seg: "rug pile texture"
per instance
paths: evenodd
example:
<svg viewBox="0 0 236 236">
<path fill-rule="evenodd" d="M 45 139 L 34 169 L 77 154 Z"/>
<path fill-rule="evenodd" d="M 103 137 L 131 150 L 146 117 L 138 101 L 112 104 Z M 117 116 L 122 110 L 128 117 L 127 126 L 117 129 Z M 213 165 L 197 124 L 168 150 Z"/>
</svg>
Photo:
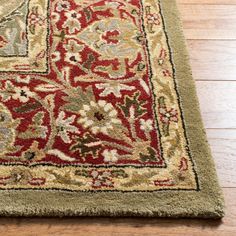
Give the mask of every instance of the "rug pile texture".
<svg viewBox="0 0 236 236">
<path fill-rule="evenodd" d="M 223 216 L 223 201 L 201 119 L 196 94 L 175 1 L 171 0 L 2 0 L 0 8 L 0 199 L 0 214 L 14 216 L 80 216 L 78 215 L 189 217 L 209 217 L 218 218 Z"/>
</svg>

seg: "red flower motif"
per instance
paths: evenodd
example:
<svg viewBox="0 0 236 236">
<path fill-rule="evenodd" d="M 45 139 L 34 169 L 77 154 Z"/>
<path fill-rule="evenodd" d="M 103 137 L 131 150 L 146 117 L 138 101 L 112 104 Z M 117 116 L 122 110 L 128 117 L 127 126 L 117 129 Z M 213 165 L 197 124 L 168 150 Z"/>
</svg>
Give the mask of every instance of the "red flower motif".
<svg viewBox="0 0 236 236">
<path fill-rule="evenodd" d="M 168 111 L 166 107 L 160 107 L 159 109 L 160 117 L 161 121 L 166 124 L 169 124 L 171 122 L 178 122 L 178 114 L 177 110 L 176 110 L 172 108 L 169 110 Z"/>
<path fill-rule="evenodd" d="M 45 19 L 43 19 L 43 17 L 38 14 L 32 13 L 29 15 L 29 24 L 32 25 L 37 25 L 42 26 L 44 23 Z"/>
<path fill-rule="evenodd" d="M 0 48 L 4 47 L 8 42 L 6 40 L 3 36 L 0 36 Z"/>
<path fill-rule="evenodd" d="M 147 23 L 149 24 L 160 25 L 161 21 L 160 23 L 160 19 L 159 15 L 155 14 L 148 14 L 147 17 Z"/>
<path fill-rule="evenodd" d="M 36 25 L 43 26 L 46 20 L 47 19 L 43 18 L 43 16 L 39 14 L 38 9 L 38 7 L 34 7 L 30 13 L 28 17 L 29 24 L 32 28 L 33 25 L 35 27 Z"/>
<path fill-rule="evenodd" d="M 180 161 L 179 169 L 180 171 L 184 171 L 188 170 L 188 162 L 186 158 L 184 157 L 182 157 Z"/>
<path fill-rule="evenodd" d="M 174 181 L 171 179 L 165 179 L 163 180 L 155 180 L 154 183 L 156 186 L 166 187 L 169 186 L 174 186 Z"/>
<path fill-rule="evenodd" d="M 93 170 L 90 174 L 90 175 L 92 178 L 92 186 L 93 188 L 110 187 L 114 187 L 114 184 L 112 180 L 112 175 L 110 171 L 101 171 Z"/>
<path fill-rule="evenodd" d="M 114 30 L 112 31 L 106 31 L 104 35 L 102 35 L 102 38 L 109 44 L 116 44 L 119 42 L 119 38 L 120 32 L 118 30 Z"/>
</svg>

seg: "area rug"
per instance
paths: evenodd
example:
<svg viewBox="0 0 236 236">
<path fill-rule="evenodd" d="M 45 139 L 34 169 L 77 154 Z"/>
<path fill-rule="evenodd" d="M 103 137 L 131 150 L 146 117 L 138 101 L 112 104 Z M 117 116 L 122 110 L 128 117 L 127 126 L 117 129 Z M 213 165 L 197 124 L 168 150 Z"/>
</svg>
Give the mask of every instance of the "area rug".
<svg viewBox="0 0 236 236">
<path fill-rule="evenodd" d="M 196 94 L 175 1 L 171 0 L 3 0 L 0 7 L 0 200 L 0 215 L 17 216 L 139 216 L 219 218 L 223 216 L 223 200 L 201 119 Z"/>
</svg>

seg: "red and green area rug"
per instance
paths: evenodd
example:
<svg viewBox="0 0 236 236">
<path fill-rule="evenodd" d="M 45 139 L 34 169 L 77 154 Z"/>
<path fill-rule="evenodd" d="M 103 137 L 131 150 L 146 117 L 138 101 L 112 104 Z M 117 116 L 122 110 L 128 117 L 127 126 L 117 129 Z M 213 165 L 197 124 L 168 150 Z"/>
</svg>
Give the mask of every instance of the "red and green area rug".
<svg viewBox="0 0 236 236">
<path fill-rule="evenodd" d="M 0 8 L 0 199 L 0 214 L 14 216 L 77 216 L 81 215 L 100 216 L 140 216 L 183 217 L 209 217 L 218 218 L 223 216 L 223 201 L 201 119 L 193 81 L 175 2 L 170 0 L 2 0 Z"/>
</svg>

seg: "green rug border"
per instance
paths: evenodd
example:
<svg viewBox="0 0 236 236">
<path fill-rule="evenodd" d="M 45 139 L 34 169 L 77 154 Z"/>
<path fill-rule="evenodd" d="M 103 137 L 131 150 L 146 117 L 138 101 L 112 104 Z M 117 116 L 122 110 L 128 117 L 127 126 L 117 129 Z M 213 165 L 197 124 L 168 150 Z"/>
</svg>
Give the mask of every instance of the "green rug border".
<svg viewBox="0 0 236 236">
<path fill-rule="evenodd" d="M 8 191 L 4 190 L 0 190 L 0 215 L 5 216 L 132 216 L 155 217 L 188 217 L 211 218 L 220 218 L 224 216 L 224 202 L 222 192 L 218 183 L 215 167 L 207 141 L 205 131 L 202 123 L 194 81 L 191 74 L 191 69 L 189 65 L 189 59 L 185 44 L 181 23 L 175 0 L 161 0 L 160 2 L 165 21 L 166 30 L 167 30 L 175 68 L 177 84 L 181 102 L 190 149 L 198 175 L 201 191 L 186 191 L 178 190 L 150 192 L 90 192 L 79 192 L 47 191 L 39 190 L 35 191 L 29 190 L 12 190 Z"/>
</svg>

